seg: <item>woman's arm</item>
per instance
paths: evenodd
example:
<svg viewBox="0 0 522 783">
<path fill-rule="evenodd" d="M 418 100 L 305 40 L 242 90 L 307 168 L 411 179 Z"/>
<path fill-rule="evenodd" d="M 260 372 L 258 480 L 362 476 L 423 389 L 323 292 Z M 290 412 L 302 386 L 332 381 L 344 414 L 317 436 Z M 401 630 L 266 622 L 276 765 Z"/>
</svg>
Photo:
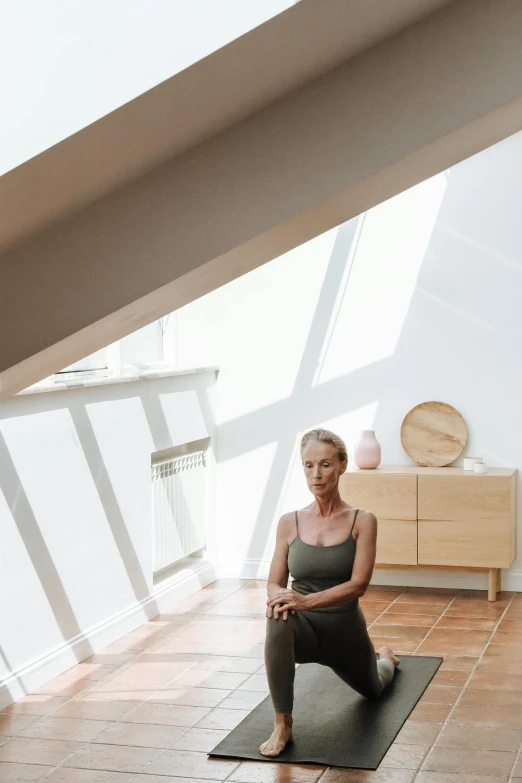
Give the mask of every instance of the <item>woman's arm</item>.
<svg viewBox="0 0 522 783">
<path fill-rule="evenodd" d="M 280 519 L 277 526 L 275 552 L 272 559 L 268 577 L 267 588 L 268 602 L 272 596 L 287 588 L 289 575 L 288 564 L 288 550 L 289 546 L 288 542 L 291 534 L 292 514 L 284 514 Z M 279 606 L 276 604 L 272 605 L 268 605 L 266 615 L 269 617 L 278 617 Z M 288 614 L 288 610 L 283 611 L 283 619 L 287 619 Z"/>
<path fill-rule="evenodd" d="M 284 590 L 272 594 L 272 601 L 279 602 L 284 599 L 281 609 L 310 609 L 339 606 L 350 602 L 363 595 L 366 591 L 374 569 L 376 555 L 377 521 L 374 513 L 361 511 L 358 516 L 357 523 L 356 551 L 352 573 L 350 581 L 340 584 L 326 590 L 304 596 L 297 596 L 290 594 L 294 591 Z"/>
</svg>

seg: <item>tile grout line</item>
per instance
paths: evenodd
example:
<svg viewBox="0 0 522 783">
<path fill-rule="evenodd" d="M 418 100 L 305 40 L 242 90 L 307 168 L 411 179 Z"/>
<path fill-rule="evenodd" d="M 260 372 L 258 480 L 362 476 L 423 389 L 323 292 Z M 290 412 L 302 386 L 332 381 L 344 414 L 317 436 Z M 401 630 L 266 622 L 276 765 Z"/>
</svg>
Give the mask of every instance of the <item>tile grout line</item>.
<svg viewBox="0 0 522 783">
<path fill-rule="evenodd" d="M 186 729 L 165 748 L 158 749 L 158 754 L 152 759 L 144 765 L 142 769 L 138 772 L 133 774 L 133 776 L 128 783 L 131 783 L 131 781 L 136 779 L 136 777 L 144 773 L 144 772 L 151 764 L 155 762 L 167 751 L 171 749 L 173 744 L 180 740 L 187 732 L 194 728 L 195 723 L 192 726 L 184 727 L 185 726 L 175 727 L 176 728 Z M 192 665 L 182 672 L 178 674 L 171 680 L 162 687 L 166 688 L 167 687 L 177 680 L 181 676 L 192 669 L 202 661 L 197 660 L 192 663 Z M 220 601 L 216 602 L 216 606 L 220 604 L 224 600 L 235 594 L 246 587 L 253 580 L 249 580 L 246 584 L 241 585 L 239 588 L 228 595 Z M 123 722 L 123 717 L 127 717 L 136 709 L 143 704 L 149 701 L 150 697 L 149 698 L 137 704 L 135 708 L 124 714 L 119 720 L 115 722 L 117 724 Z M 190 620 L 177 630 L 179 631 L 186 626 L 190 626 L 191 622 Z M 164 641 L 168 638 L 172 638 L 176 636 L 177 631 L 165 638 Z M 205 610 L 201 612 L 195 613 L 197 616 L 201 616 L 205 614 Z M 160 688 L 151 695 L 153 696 L 162 690 L 162 689 Z M 98 735 L 94 738 L 97 739 L 104 733 L 103 731 Z M 215 707 L 209 708 L 209 712 L 214 708 Z M 247 675 L 246 680 L 250 676 L 252 675 Z M 152 648 L 146 652 L 150 652 L 153 648 Z M 211 651 L 208 655 L 212 655 Z M 167 725 L 165 724 L 158 724 L 161 725 Z M 223 701 L 227 697 L 224 697 Z"/>
<path fill-rule="evenodd" d="M 519 749 L 515 755 L 515 758 L 513 766 L 510 774 L 508 779 L 508 783 L 512 781 L 520 780 L 520 778 L 514 778 L 513 776 L 513 772 L 518 762 L 521 757 L 522 751 L 522 742 L 519 748 Z"/>
<path fill-rule="evenodd" d="M 150 647 L 143 650 L 131 650 L 129 651 L 137 653 L 129 660 L 116 667 L 112 672 L 108 672 L 105 676 L 91 682 L 85 689 L 67 699 L 61 704 L 42 715 L 35 715 L 35 720 L 15 734 L 11 735 L 11 738 L 18 738 L 20 733 L 31 727 L 36 723 L 42 719 L 52 717 L 55 712 L 73 701 L 78 697 L 88 692 L 98 685 L 104 683 L 110 676 L 114 674 L 120 669 L 124 671 L 126 667 L 132 665 L 136 658 L 145 653 L 149 653 L 156 645 L 161 643 L 160 639 Z M 180 628 L 176 629 L 178 630 L 167 636 L 161 638 L 165 641 L 175 634 Z M 74 664 L 73 668 L 83 663 L 88 659 L 84 659 Z M 0 717 L 4 715 L 8 717 L 11 713 L 7 713 L 4 711 L 0 711 Z M 57 694 L 49 693 L 40 695 L 47 696 L 51 698 Z M 102 650 L 97 653 L 91 653 L 90 657 L 97 655 L 102 654 Z M 49 681 L 50 682 L 66 673 L 67 670 Z M 188 620 L 182 627 L 189 624 Z M 12 713 L 14 717 L 16 717 L 16 713 Z M 33 695 L 30 693 L 25 696 Z M 12 703 L 16 704 L 17 702 Z"/>
<path fill-rule="evenodd" d="M 449 609 L 457 598 L 461 591 L 458 590 L 443 611 L 435 621 L 421 640 L 411 655 L 415 655 L 420 647 L 421 646 Z M 418 770 L 415 770 L 414 778 L 411 780 L 414 781 L 418 774 Z M 430 752 L 429 750 L 423 761 L 426 759 Z M 406 720 L 408 720 L 409 716 L 408 717 Z"/>
<path fill-rule="evenodd" d="M 450 602 L 435 622 L 429 629 L 425 636 L 421 640 L 413 652 L 407 654 L 409 655 L 415 655 L 420 646 L 431 632 L 457 597 L 459 590 L 453 597 Z M 370 629 L 374 624 L 380 620 L 380 619 L 399 598 L 399 597 L 405 593 L 407 594 L 407 589 L 405 588 L 390 604 L 379 616 L 379 617 L 368 626 Z M 394 638 L 400 639 L 400 637 L 389 637 Z M 424 604 L 420 604 L 421 606 Z"/>
<path fill-rule="evenodd" d="M 421 768 L 418 769 L 414 779 L 415 781 L 432 753 L 436 743 L 442 732 L 447 725 L 455 709 L 459 703 L 465 690 L 467 687 L 476 669 L 483 657 L 487 649 L 491 643 L 492 638 L 501 622 L 504 618 L 516 595 L 515 591 L 510 600 L 498 620 L 490 635 L 488 642 L 485 645 L 482 651 L 465 682 L 457 699 L 452 706 L 437 735 L 423 761 Z"/>
<path fill-rule="evenodd" d="M 418 644 L 413 652 L 408 655 L 416 655 L 417 651 L 421 645 L 429 635 L 433 629 L 445 614 L 456 599 L 460 591 L 457 591 L 453 597 L 440 615 L 437 619 L 429 629 L 426 634 L 421 640 Z M 403 593 L 407 593 L 406 587 L 401 594 L 394 600 L 397 600 Z M 415 775 L 412 779 L 412 783 L 417 776 L 417 770 L 414 771 Z M 388 611 L 389 607 L 383 612 L 383 614 Z M 375 622 L 379 619 L 383 615 L 380 615 Z M 393 745 L 393 742 L 390 747 L 390 749 Z M 391 606 L 394 602 L 389 605 Z M 419 612 L 420 614 L 423 612 Z"/>
<path fill-rule="evenodd" d="M 181 728 L 185 728 L 185 731 L 182 732 L 181 735 L 171 742 L 167 747 L 162 749 L 158 749 L 159 751 L 157 755 L 151 761 L 147 762 L 139 772 L 133 774 L 133 776 L 129 779 L 128 783 L 132 783 L 133 780 L 136 780 L 137 776 L 144 774 L 146 769 L 151 765 L 149 764 L 155 763 L 164 753 L 172 748 L 172 745 L 176 743 L 180 739 L 189 731 L 194 728 L 195 724 L 191 726 L 187 727 L 178 727 Z M 165 686 L 166 687 L 176 680 L 179 677 L 187 671 L 190 671 L 196 664 L 201 661 L 194 661 L 193 665 L 183 672 L 179 674 Z M 229 595 L 233 595 L 238 592 L 244 588 L 249 584 L 251 584 L 252 580 L 249 580 L 246 585 L 242 585 L 237 590 Z M 209 712 L 221 703 L 220 701 L 215 707 L 209 708 Z M 125 714 L 125 717 L 133 712 L 133 710 L 130 712 Z M 241 762 L 240 761 L 232 771 L 234 771 Z M 197 615 L 202 615 L 206 613 L 203 611 Z M 246 678 L 247 679 L 252 674 L 248 674 Z M 215 606 L 222 602 L 218 601 Z M 211 651 L 208 655 L 212 655 Z M 121 720 L 116 722 L 122 722 L 122 718 Z M 226 596 L 227 599 L 231 596 Z M 222 701 L 227 698 L 226 696 Z M 145 703 L 144 701 L 139 704 Z M 224 597 L 222 600 L 226 600 Z M 190 620 L 188 624 L 190 626 Z M 158 691 L 154 692 L 157 693 Z M 236 689 L 231 689 L 234 690 Z M 136 705 L 139 706 L 141 705 Z M 101 735 L 96 735 L 99 736 Z"/>
<path fill-rule="evenodd" d="M 402 588 L 402 589 L 399 593 L 378 616 L 375 620 L 374 620 L 367 626 L 369 630 L 373 625 L 379 621 L 381 617 L 385 614 L 394 603 L 397 602 L 401 595 L 402 595 L 406 592 L 406 588 Z M 364 608 L 363 611 L 364 614 Z"/>
<path fill-rule="evenodd" d="M 420 647 L 428 637 L 441 620 L 457 598 L 460 592 L 461 591 L 457 591 L 457 592 L 453 597 L 449 603 L 442 612 L 423 638 L 419 643 L 412 654 L 415 655 Z"/>
<path fill-rule="evenodd" d="M 83 690 L 66 700 L 61 704 L 43 715 L 35 716 L 35 720 L 33 721 L 18 732 L 10 736 L 10 739 L 46 739 L 53 740 L 56 738 L 40 738 L 24 737 L 20 736 L 20 733 L 32 727 L 40 721 L 49 718 L 53 718 L 56 711 L 69 704 L 82 695 L 87 693 L 98 685 L 103 683 L 121 667 L 116 667 L 116 669 L 98 680 L 93 680 L 91 685 L 90 685 Z M 135 659 L 145 652 L 149 652 L 151 650 L 147 649 L 140 651 L 134 651 L 138 654 L 121 666 L 124 671 L 127 664 L 131 665 Z M 136 707 L 133 707 L 121 717 L 117 720 L 111 721 L 111 724 L 116 724 L 122 722 L 124 717 L 130 714 Z M 86 741 L 82 744 L 87 744 L 91 743 L 107 729 L 102 729 L 99 733 L 94 735 L 93 739 Z M 84 720 L 91 720 L 95 721 L 104 719 L 98 719 L 85 718 Z M 9 715 L 9 713 L 0 712 L 0 715 Z M 76 665 L 80 665 L 83 661 L 79 661 Z M 53 694 L 41 694 L 45 696 L 46 695 L 53 696 Z M 92 700 L 102 702 L 105 700 Z M 171 636 L 170 634 L 168 637 L 164 637 L 165 640 Z M 145 702 L 141 702 L 135 706 L 137 706 Z M 62 741 L 71 741 L 69 740 L 59 740 Z"/>
<path fill-rule="evenodd" d="M 188 726 L 184 732 L 178 737 L 169 744 L 166 748 L 162 748 L 157 756 L 146 764 L 140 771 L 135 773 L 131 779 L 127 783 L 132 783 L 133 779 L 134 781 L 138 775 L 146 774 L 145 771 L 148 767 L 159 759 L 163 754 L 172 749 L 172 745 L 173 745 L 181 739 L 181 737 L 184 737 L 186 733 L 195 727 L 195 723 L 191 726 Z M 209 708 L 209 712 L 219 706 L 230 694 L 227 695 L 217 704 Z M 239 760 L 233 770 L 231 770 L 229 774 L 235 771 L 241 763 Z M 238 589 L 241 590 L 245 587 L 250 584 L 256 580 L 250 580 L 247 585 L 243 585 Z M 208 752 L 207 754 L 204 750 L 201 754 L 208 756 Z M 245 680 L 246 680 L 253 675 L 248 674 Z M 180 677 L 185 672 L 180 672 L 182 673 L 177 676 Z M 174 682 L 177 678 L 176 676 L 173 681 L 172 679 L 170 682 Z M 236 672 L 239 674 L 243 674 L 245 672 Z M 230 594 L 234 595 L 237 590 Z M 195 661 L 194 664 L 199 663 L 199 661 Z M 237 690 L 237 688 L 233 688 L 232 691 Z M 193 668 L 192 665 L 187 671 Z M 212 655 L 211 651 L 208 655 Z M 204 612 L 200 613 L 204 615 Z M 184 728 L 181 725 L 180 728 Z M 220 602 L 218 600 L 218 605 Z M 236 657 L 241 657 L 240 655 Z M 248 625 L 248 622 L 245 624 Z M 229 596 L 226 597 L 229 598 Z M 199 721 L 196 722 L 199 723 Z M 229 656 L 232 657 L 234 656 Z M 228 779 L 228 774 L 227 777 Z"/>
<path fill-rule="evenodd" d="M 94 680 L 92 685 L 87 687 L 84 691 L 80 691 L 80 693 L 73 696 L 69 699 L 66 699 L 63 704 L 61 704 L 54 709 L 42 716 L 35 716 L 35 720 L 27 726 L 22 729 L 16 734 L 10 737 L 8 741 L 4 744 L 7 746 L 11 740 L 16 738 L 27 739 L 33 739 L 26 737 L 19 737 L 20 732 L 25 730 L 29 728 L 41 720 L 50 717 L 52 718 L 55 711 L 68 704 L 72 702 L 80 695 L 87 692 L 96 686 L 106 681 L 111 675 L 115 673 L 119 667 L 117 667 L 113 672 L 109 672 L 106 676 L 98 680 Z M 99 738 L 107 729 L 103 729 L 90 740 L 83 742 L 79 742 L 79 747 L 74 751 L 63 759 L 58 765 L 52 766 L 52 769 L 37 780 L 46 780 L 51 774 L 64 765 L 67 760 L 72 756 L 79 751 L 84 749 L 86 745 L 95 744 L 104 744 L 102 743 L 96 743 L 95 740 Z M 139 651 L 135 651 L 137 654 L 127 662 L 123 664 L 121 668 L 124 670 L 127 665 L 131 665 L 134 660 L 142 654 L 151 652 L 154 648 L 172 637 L 176 636 L 176 633 L 186 626 L 189 626 L 192 621 L 188 620 L 185 622 L 171 634 L 165 637 L 163 637 L 155 643 L 149 648 Z M 131 714 L 136 709 L 148 700 L 143 701 L 138 703 L 127 712 L 126 712 L 117 720 L 111 722 L 111 726 L 113 726 L 126 721 L 122 720 Z M 238 592 L 249 584 L 251 584 L 252 580 L 248 580 L 247 583 L 240 586 L 235 590 L 224 598 L 214 604 L 217 606 L 222 601 Z M 194 614 L 198 616 L 205 614 L 204 610 L 200 612 L 190 612 L 190 614 Z M 160 753 L 155 757 L 154 762 L 168 747 L 163 749 L 159 749 Z M 194 661 L 192 665 L 185 671 L 188 671 L 201 661 Z M 170 744 L 172 744 L 182 737 L 187 732 L 183 732 L 182 735 L 175 740 Z M 53 738 L 38 738 L 41 739 L 53 741 Z M 141 624 L 144 625 L 155 620 L 152 618 L 146 623 Z M 5 713 L 0 711 L 0 717 L 3 713 L 5 715 L 9 715 L 9 713 Z M 171 683 L 176 677 L 167 683 L 165 687 Z M 74 665 L 78 665 L 84 661 L 79 661 Z M 143 770 L 134 774 L 138 775 L 144 771 Z M 192 727 L 187 727 L 186 731 L 188 731 Z M 184 672 L 183 672 L 176 676 L 181 676 Z M 159 691 L 154 691 L 153 695 L 158 692 Z M 92 653 L 93 656 L 99 653 Z M 47 694 L 52 697 L 53 694 Z M 198 591 L 192 595 L 196 595 Z M 178 728 L 186 728 L 182 726 Z M 145 765 L 144 769 L 149 765 Z M 18 763 L 24 763 L 23 761 Z M 105 770 L 99 770 L 101 772 Z M 41 695 L 46 695 L 45 693 Z M 98 701 L 103 701 L 102 699 Z M 163 725 L 162 723 L 158 725 Z M 42 766 L 47 766 L 46 764 Z M 109 769 L 105 771 L 110 771 Z M 128 774 L 133 774 L 132 772 Z M 137 627 L 143 627 L 139 626 Z"/>
<path fill-rule="evenodd" d="M 65 758 L 57 765 L 52 768 L 49 772 L 45 774 L 37 780 L 43 781 L 45 780 L 58 769 L 64 766 L 64 765 L 73 755 L 79 751 L 84 750 L 86 746 L 93 744 L 104 744 L 102 743 L 96 743 L 95 740 L 102 736 L 104 732 L 108 730 L 107 728 L 102 730 L 97 734 L 90 740 L 80 744 L 80 747 L 75 750 L 75 751 Z M 128 662 L 127 662 L 129 666 L 132 665 L 132 662 L 143 653 L 152 651 L 156 646 L 176 635 L 176 633 L 186 626 L 190 626 L 191 621 L 189 620 L 184 623 L 172 633 L 152 645 L 151 648 L 147 648 L 141 651 L 135 651 L 139 653 L 135 657 Z M 127 717 L 136 709 L 148 700 L 143 701 L 138 703 L 127 712 L 124 713 L 118 720 L 112 721 L 110 728 L 121 723 L 125 722 L 122 718 Z M 93 686 L 92 686 L 81 692 L 82 693 L 89 691 L 97 685 L 104 682 L 113 672 L 107 674 L 107 676 L 99 680 L 94 682 Z M 159 751 L 157 756 L 148 763 L 151 763 L 157 759 L 166 749 L 156 749 Z M 148 764 L 145 764 L 143 769 L 136 773 L 128 773 L 133 775 L 134 778 L 137 775 L 141 774 Z M 78 694 L 69 700 L 65 702 L 62 706 L 74 700 Z M 110 772 L 114 770 L 104 770 L 100 769 L 99 772 Z M 198 613 L 199 612 L 194 612 L 197 616 L 200 614 L 204 614 L 204 612 Z M 48 715 L 39 717 L 47 717 L 52 715 L 52 711 Z M 122 665 L 124 671 L 127 664 Z M 199 662 L 196 661 L 192 663 L 194 665 Z M 191 665 L 186 671 L 190 670 L 192 667 Z M 159 691 L 155 691 L 152 695 L 154 695 Z M 182 736 L 187 732 L 183 732 L 180 736 Z M 124 746 L 114 746 L 117 747 L 126 747 Z M 170 684 L 170 680 L 166 685 Z M 188 732 L 189 727 L 186 729 Z M 151 622 L 152 620 L 155 618 L 151 618 Z M 183 726 L 178 728 L 184 728 Z M 173 744 L 176 740 L 173 740 Z M 156 750 L 154 747 L 152 750 Z M 98 701 L 103 701 L 102 699 Z M 77 769 L 82 769 L 81 767 Z M 69 767 L 66 768 L 69 769 Z"/>
</svg>

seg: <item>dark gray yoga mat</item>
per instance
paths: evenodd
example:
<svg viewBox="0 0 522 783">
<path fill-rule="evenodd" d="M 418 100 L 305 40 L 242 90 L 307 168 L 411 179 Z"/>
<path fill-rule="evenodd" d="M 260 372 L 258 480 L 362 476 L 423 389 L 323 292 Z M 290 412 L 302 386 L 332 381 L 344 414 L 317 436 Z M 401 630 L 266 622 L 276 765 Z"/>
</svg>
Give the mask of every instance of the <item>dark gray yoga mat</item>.
<svg viewBox="0 0 522 783">
<path fill-rule="evenodd" d="M 296 669 L 293 735 L 293 740 L 278 757 L 265 757 L 259 753 L 258 746 L 270 736 L 273 725 L 273 706 L 269 696 L 250 713 L 234 730 L 213 749 L 209 756 L 246 759 L 273 762 L 317 764 L 338 767 L 375 770 L 435 674 L 442 661 L 442 657 L 399 656 L 400 662 L 393 681 L 376 701 L 368 701 L 356 693 L 327 667 L 314 663 L 302 664 Z"/>
</svg>

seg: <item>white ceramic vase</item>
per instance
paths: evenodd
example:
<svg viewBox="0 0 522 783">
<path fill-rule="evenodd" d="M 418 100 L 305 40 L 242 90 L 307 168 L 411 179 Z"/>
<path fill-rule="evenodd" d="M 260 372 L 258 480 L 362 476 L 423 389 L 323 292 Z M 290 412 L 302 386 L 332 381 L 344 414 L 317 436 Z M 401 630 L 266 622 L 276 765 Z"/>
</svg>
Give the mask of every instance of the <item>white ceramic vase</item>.
<svg viewBox="0 0 522 783">
<path fill-rule="evenodd" d="M 381 447 L 375 435 L 375 431 L 371 430 L 363 430 L 355 447 L 354 456 L 356 465 L 361 469 L 373 469 L 378 467 L 381 461 Z"/>
</svg>

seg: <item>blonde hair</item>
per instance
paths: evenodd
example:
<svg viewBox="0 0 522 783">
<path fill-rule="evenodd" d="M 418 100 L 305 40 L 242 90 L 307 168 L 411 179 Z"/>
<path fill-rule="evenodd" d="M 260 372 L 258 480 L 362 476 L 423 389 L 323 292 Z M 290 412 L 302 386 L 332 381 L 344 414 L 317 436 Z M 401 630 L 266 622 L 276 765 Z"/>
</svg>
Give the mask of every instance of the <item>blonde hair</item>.
<svg viewBox="0 0 522 783">
<path fill-rule="evenodd" d="M 336 450 L 340 461 L 348 460 L 347 448 L 343 440 L 333 432 L 321 428 L 317 428 L 306 433 L 301 440 L 300 451 L 302 457 L 305 446 L 310 442 L 316 442 L 327 443 L 333 446 Z"/>
</svg>

